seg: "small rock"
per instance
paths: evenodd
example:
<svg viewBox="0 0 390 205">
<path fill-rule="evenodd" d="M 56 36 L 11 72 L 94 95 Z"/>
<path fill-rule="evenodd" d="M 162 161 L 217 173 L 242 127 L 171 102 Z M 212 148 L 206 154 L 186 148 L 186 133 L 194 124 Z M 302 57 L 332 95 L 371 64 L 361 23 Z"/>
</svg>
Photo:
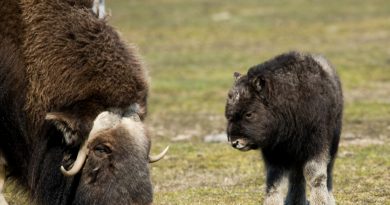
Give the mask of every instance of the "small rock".
<svg viewBox="0 0 390 205">
<path fill-rule="evenodd" d="M 347 140 L 342 142 L 341 145 L 345 146 L 352 145 L 358 146 L 362 146 L 377 145 L 383 145 L 384 143 L 384 141 L 377 139 L 364 138 L 362 139 Z"/>
<path fill-rule="evenodd" d="M 355 134 L 348 132 L 344 134 L 343 137 L 344 139 L 349 140 L 357 138 L 357 136 Z"/>
<path fill-rule="evenodd" d="M 352 152 L 346 151 L 344 151 L 340 153 L 339 156 L 339 157 L 343 158 L 350 157 L 354 156 L 354 153 Z"/>
<path fill-rule="evenodd" d="M 226 133 L 222 133 L 220 134 L 214 134 L 208 135 L 204 137 L 204 142 L 209 143 L 226 143 L 228 142 Z"/>
<path fill-rule="evenodd" d="M 181 134 L 179 135 L 178 135 L 170 140 L 174 141 L 186 141 L 191 139 L 192 137 L 192 135 Z"/>
<path fill-rule="evenodd" d="M 215 13 L 217 14 L 212 15 L 212 20 L 217 22 L 221 21 L 225 21 L 230 19 L 231 18 L 231 14 L 230 13 L 225 11 L 226 12 Z"/>
</svg>

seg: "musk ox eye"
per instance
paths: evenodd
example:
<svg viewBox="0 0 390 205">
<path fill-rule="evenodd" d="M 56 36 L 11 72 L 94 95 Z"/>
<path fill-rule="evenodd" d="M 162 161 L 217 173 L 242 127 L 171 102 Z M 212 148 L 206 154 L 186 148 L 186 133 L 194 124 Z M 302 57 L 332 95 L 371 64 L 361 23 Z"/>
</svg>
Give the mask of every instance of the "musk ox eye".
<svg viewBox="0 0 390 205">
<path fill-rule="evenodd" d="M 245 118 L 249 119 L 253 117 L 253 113 L 252 112 L 248 112 L 245 114 Z"/>
<path fill-rule="evenodd" d="M 100 144 L 94 147 L 94 151 L 97 155 L 110 154 L 112 151 L 109 147 L 103 144 Z"/>
</svg>

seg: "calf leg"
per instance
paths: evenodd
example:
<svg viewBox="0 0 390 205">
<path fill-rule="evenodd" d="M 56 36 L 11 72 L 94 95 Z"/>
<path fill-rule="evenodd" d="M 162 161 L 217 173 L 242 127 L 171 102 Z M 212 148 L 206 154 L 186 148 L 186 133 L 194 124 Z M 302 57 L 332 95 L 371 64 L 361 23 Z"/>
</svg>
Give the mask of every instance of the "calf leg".
<svg viewBox="0 0 390 205">
<path fill-rule="evenodd" d="M 294 169 L 293 168 L 290 172 L 289 177 L 289 187 L 287 196 L 285 205 L 305 205 L 307 204 L 306 195 L 306 182 L 303 173 L 302 167 Z"/>
<path fill-rule="evenodd" d="M 333 205 L 335 204 L 335 200 L 332 192 L 332 171 L 335 159 L 335 157 L 333 156 L 328 164 L 327 169 L 327 187 L 329 194 L 329 204 Z"/>
<path fill-rule="evenodd" d="M 3 189 L 5 181 L 6 175 L 5 168 L 6 162 L 1 153 L 0 151 L 0 205 L 7 205 L 7 203 L 3 195 Z"/>
<path fill-rule="evenodd" d="M 328 157 L 326 155 L 322 155 L 311 160 L 307 162 L 304 166 L 304 170 L 303 172 L 305 177 L 309 184 L 310 190 L 310 203 L 313 205 L 328 205 L 332 204 L 332 200 L 328 191 L 327 178 L 327 168 L 329 161 Z"/>
<path fill-rule="evenodd" d="M 286 177 L 285 170 L 271 166 L 267 166 L 266 187 L 266 194 L 264 202 L 264 205 L 284 205 L 283 188 L 285 187 L 287 179 Z"/>
<path fill-rule="evenodd" d="M 330 160 L 327 166 L 327 186 L 329 194 L 329 204 L 335 205 L 335 200 L 333 195 L 332 192 L 332 187 L 333 189 L 332 182 L 332 173 L 335 160 L 338 148 L 339 140 L 340 138 L 341 122 L 338 122 L 338 124 L 335 130 L 334 131 L 334 138 L 332 141 L 330 148 Z"/>
</svg>

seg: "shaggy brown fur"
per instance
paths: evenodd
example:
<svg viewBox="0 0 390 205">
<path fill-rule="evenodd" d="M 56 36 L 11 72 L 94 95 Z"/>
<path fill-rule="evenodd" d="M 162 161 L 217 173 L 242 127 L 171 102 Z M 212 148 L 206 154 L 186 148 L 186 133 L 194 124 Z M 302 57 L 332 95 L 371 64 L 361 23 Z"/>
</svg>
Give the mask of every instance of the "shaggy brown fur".
<svg viewBox="0 0 390 205">
<path fill-rule="evenodd" d="M 0 30 L 1 38 L 10 38 L 8 39 L 12 41 L 12 43 L 16 45 L 20 45 L 22 41 L 21 40 L 23 28 L 21 18 L 21 9 L 18 3 L 20 1 L 16 0 L 1 0 L 0 3 Z"/>
<path fill-rule="evenodd" d="M 133 103 L 135 98 L 141 106 L 146 107 L 146 101 L 148 84 L 144 70 L 140 61 L 133 49 L 129 49 L 120 39 L 117 33 L 103 20 L 98 20 L 88 8 L 73 7 L 66 2 L 53 1 L 23 0 L 22 5 L 22 16 L 26 23 L 23 49 L 27 67 L 27 72 L 30 84 L 28 91 L 28 101 L 26 108 L 32 116 L 31 118 L 39 128 L 42 124 L 44 116 L 47 111 L 58 110 L 71 106 L 76 103 L 93 100 L 104 106 L 125 107 Z"/>
<path fill-rule="evenodd" d="M 3 13 L 0 18 L 0 28 L 7 28 L 0 30 L 0 101 L 0 150 L 3 151 L 13 175 L 32 191 L 32 197 L 42 204 L 79 204 L 77 200 L 82 201 L 82 196 L 77 193 L 77 188 L 80 182 L 80 176 L 65 178 L 59 171 L 60 164 L 73 161 L 80 145 L 91 130 L 93 121 L 97 114 L 111 107 L 123 109 L 134 103 L 141 105 L 141 119 L 145 118 L 148 92 L 148 79 L 142 64 L 133 47 L 126 46 L 116 31 L 103 20 L 99 20 L 90 8 L 92 4 L 91 0 L 80 1 L 70 0 L 23 0 L 19 1 L 3 0 L 0 9 Z M 71 123 L 72 142 L 63 143 L 64 132 L 60 132 L 53 124 L 44 120 L 48 112 L 59 112 L 64 118 L 71 119 Z M 147 203 L 151 202 L 151 190 L 148 190 L 144 198 L 139 199 Z M 124 156 L 133 155 L 127 151 Z M 108 203 L 101 200 L 102 204 Z"/>
<path fill-rule="evenodd" d="M 25 147 L 24 145 L 31 143 L 31 139 L 28 139 L 27 134 L 25 118 L 26 116 L 23 109 L 25 98 L 25 90 L 27 83 L 22 55 L 12 39 L 3 36 L 0 40 L 0 147 L 7 159 L 9 167 L 13 168 L 15 173 L 27 177 L 27 169 L 29 162 L 29 158 L 32 147 Z M 13 151 L 17 149 L 17 153 Z"/>
</svg>

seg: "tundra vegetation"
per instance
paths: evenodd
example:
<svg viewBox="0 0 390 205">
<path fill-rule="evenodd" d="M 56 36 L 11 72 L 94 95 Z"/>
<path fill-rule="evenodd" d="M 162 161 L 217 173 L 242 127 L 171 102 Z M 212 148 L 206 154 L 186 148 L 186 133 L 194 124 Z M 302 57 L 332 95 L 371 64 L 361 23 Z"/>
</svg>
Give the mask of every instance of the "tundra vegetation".
<svg viewBox="0 0 390 205">
<path fill-rule="evenodd" d="M 229 144 L 214 144 L 204 143 L 202 138 L 207 134 L 225 132 L 224 106 L 227 92 L 232 82 L 232 73 L 236 71 L 244 73 L 250 66 L 289 50 L 300 50 L 323 54 L 335 65 L 342 81 L 345 100 L 343 128 L 338 155 L 334 169 L 334 195 L 339 205 L 390 204 L 390 71 L 390 52 L 388 44 L 390 40 L 390 2 L 386 0 L 347 0 L 343 1 L 331 0 L 325 2 L 304 0 L 300 1 L 216 0 L 212 1 L 166 0 L 143 1 L 107 0 L 108 13 L 113 13 L 108 21 L 121 31 L 122 37 L 137 44 L 141 53 L 148 65 L 152 80 L 147 123 L 153 134 L 153 153 L 157 153 L 170 143 L 171 148 L 163 163 L 155 164 L 151 170 L 155 204 L 259 204 L 264 200 L 265 181 L 262 162 L 257 151 L 242 153 L 231 148 Z M 5 197 L 15 204 L 23 204 L 23 193 L 9 180 L 5 189 Z M 179 136 L 190 139 L 180 141 L 172 141 Z"/>
</svg>

